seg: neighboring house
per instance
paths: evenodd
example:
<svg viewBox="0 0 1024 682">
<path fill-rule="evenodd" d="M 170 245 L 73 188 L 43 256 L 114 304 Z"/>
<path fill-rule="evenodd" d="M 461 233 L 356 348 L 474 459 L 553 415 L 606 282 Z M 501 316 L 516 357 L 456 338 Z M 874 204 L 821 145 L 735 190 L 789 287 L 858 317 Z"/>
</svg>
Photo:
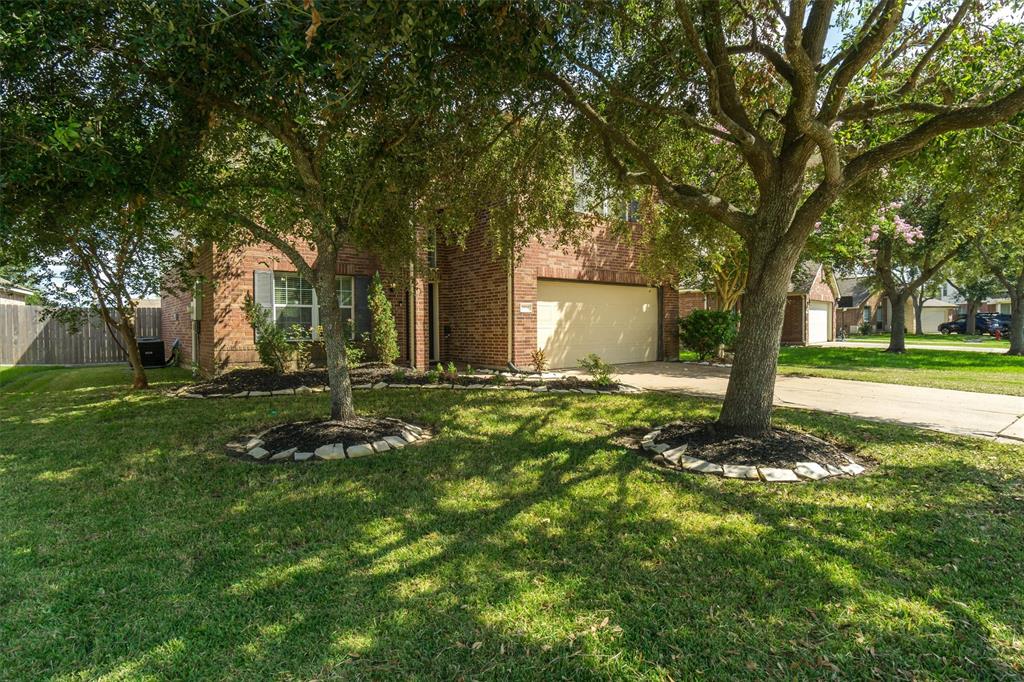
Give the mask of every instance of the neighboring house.
<svg viewBox="0 0 1024 682">
<path fill-rule="evenodd" d="M 838 283 L 840 292 L 839 305 L 839 326 L 846 328 L 848 333 L 857 333 L 864 322 L 870 323 L 872 332 L 886 332 L 891 330 L 891 306 L 887 297 L 882 293 L 871 288 L 870 278 L 864 277 L 839 278 Z M 922 327 L 925 333 L 938 333 L 938 325 L 952 319 L 956 307 L 955 303 L 942 296 L 924 302 L 922 312 Z M 916 325 L 913 304 L 909 299 L 905 305 L 905 322 L 908 333 L 916 333 Z"/>
<path fill-rule="evenodd" d="M 990 313 L 1011 314 L 1012 310 L 1012 305 L 1008 296 L 1000 297 L 986 299 L 982 305 L 978 308 L 978 313 Z M 964 303 L 956 309 L 959 314 L 966 314 L 966 304 Z"/>
<path fill-rule="evenodd" d="M 439 245 L 423 256 L 431 275 L 418 277 L 410 284 L 381 272 L 396 320 L 401 363 L 423 369 L 436 362 L 468 363 L 478 367 L 530 366 L 530 353 L 542 347 L 553 369 L 578 365 L 578 359 L 595 352 L 611 364 L 678 357 L 677 320 L 679 312 L 677 294 L 672 286 L 650 286 L 638 270 L 639 252 L 632 239 L 616 237 L 608 227 L 598 225 L 578 249 L 552 247 L 536 239 L 527 246 L 519 262 L 510 269 L 494 258 L 482 226 L 470 231 L 464 247 Z M 242 311 L 246 293 L 267 307 L 279 325 L 301 324 L 314 327 L 319 323 L 315 293 L 283 254 L 266 245 L 224 252 L 207 245 L 196 260 L 203 284 L 193 292 L 163 292 L 163 335 L 168 348 L 176 338 L 182 342 L 182 358 L 209 372 L 232 366 L 258 363 L 253 332 Z M 348 247 L 337 258 L 344 319 L 351 320 L 355 335 L 370 331 L 367 289 L 373 273 L 382 269 L 373 255 Z M 308 260 L 313 253 L 303 246 L 299 248 Z"/>
<path fill-rule="evenodd" d="M 835 279 L 820 263 L 806 261 L 799 264 L 795 269 L 789 286 L 781 339 L 783 345 L 804 345 L 825 342 L 834 339 L 834 327 L 836 316 L 836 302 L 840 294 Z M 679 294 L 679 314 L 683 318 L 695 309 L 716 309 L 718 300 L 716 294 L 692 289 L 682 289 Z M 742 311 L 742 299 L 738 307 Z"/>
<path fill-rule="evenodd" d="M 26 305 L 27 299 L 35 293 L 34 291 L 17 285 L 6 279 L 0 277 L 0 304 Z"/>
<path fill-rule="evenodd" d="M 866 277 L 850 277 L 837 280 L 840 295 L 838 303 L 838 326 L 845 329 L 848 334 L 857 333 L 863 323 L 868 323 L 873 331 L 885 330 L 888 325 L 888 307 L 880 304 L 884 299 L 879 292 L 873 291 L 870 285 L 870 279 Z"/>
</svg>

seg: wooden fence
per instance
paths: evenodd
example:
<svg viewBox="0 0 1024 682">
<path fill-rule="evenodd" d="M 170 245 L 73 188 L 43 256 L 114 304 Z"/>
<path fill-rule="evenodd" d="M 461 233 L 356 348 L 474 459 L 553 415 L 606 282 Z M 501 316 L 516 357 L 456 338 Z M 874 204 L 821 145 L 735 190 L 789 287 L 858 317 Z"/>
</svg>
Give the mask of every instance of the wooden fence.
<svg viewBox="0 0 1024 682">
<path fill-rule="evenodd" d="M 0 309 L 0 365 L 21 365 L 44 364 L 70 365 L 96 364 L 126 362 L 126 357 L 111 335 L 106 326 L 96 315 L 72 334 L 63 323 L 52 319 L 41 319 L 42 306 L 1 304 Z M 161 307 L 141 306 L 137 309 L 135 329 L 137 337 L 160 337 L 160 320 Z"/>
</svg>

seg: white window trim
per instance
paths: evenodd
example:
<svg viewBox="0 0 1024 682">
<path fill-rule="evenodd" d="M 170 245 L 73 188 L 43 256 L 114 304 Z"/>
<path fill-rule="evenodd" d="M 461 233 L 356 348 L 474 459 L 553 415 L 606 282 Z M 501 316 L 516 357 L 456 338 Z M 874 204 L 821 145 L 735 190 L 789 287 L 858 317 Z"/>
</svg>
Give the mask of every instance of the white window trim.
<svg viewBox="0 0 1024 682">
<path fill-rule="evenodd" d="M 317 330 L 320 325 L 318 297 L 315 288 L 312 288 L 312 304 L 276 304 L 277 275 L 296 275 L 301 278 L 301 274 L 290 271 L 274 271 L 271 314 L 273 323 L 277 324 L 278 308 L 298 307 L 305 308 L 311 308 L 311 335 L 314 340 L 318 338 Z M 355 296 L 354 275 L 338 275 L 338 287 L 339 307 L 343 310 L 349 310 L 349 318 L 352 322 L 349 338 L 355 339 Z M 351 297 L 349 305 L 342 305 L 342 287 L 340 283 L 344 280 L 348 280 Z"/>
</svg>

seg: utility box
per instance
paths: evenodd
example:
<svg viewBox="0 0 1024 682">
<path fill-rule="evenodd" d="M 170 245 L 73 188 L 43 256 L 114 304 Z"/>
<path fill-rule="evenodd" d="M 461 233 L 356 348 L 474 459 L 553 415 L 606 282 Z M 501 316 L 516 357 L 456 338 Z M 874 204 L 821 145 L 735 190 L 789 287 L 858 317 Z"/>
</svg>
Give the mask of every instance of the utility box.
<svg viewBox="0 0 1024 682">
<path fill-rule="evenodd" d="M 147 368 L 152 368 L 163 367 L 165 363 L 164 341 L 158 338 L 139 338 L 137 343 L 143 366 Z"/>
</svg>

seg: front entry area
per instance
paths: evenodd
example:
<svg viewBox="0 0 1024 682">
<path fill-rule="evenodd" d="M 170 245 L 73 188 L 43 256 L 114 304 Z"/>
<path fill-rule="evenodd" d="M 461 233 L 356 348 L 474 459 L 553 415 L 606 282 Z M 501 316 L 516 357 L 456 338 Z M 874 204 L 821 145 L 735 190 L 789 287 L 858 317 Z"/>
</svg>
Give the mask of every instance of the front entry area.
<svg viewBox="0 0 1024 682">
<path fill-rule="evenodd" d="M 653 287 L 606 284 L 555 280 L 537 280 L 537 344 L 546 354 L 551 368 L 576 367 L 580 358 L 595 352 L 605 361 L 614 364 L 657 360 L 659 329 L 658 290 Z"/>
</svg>

